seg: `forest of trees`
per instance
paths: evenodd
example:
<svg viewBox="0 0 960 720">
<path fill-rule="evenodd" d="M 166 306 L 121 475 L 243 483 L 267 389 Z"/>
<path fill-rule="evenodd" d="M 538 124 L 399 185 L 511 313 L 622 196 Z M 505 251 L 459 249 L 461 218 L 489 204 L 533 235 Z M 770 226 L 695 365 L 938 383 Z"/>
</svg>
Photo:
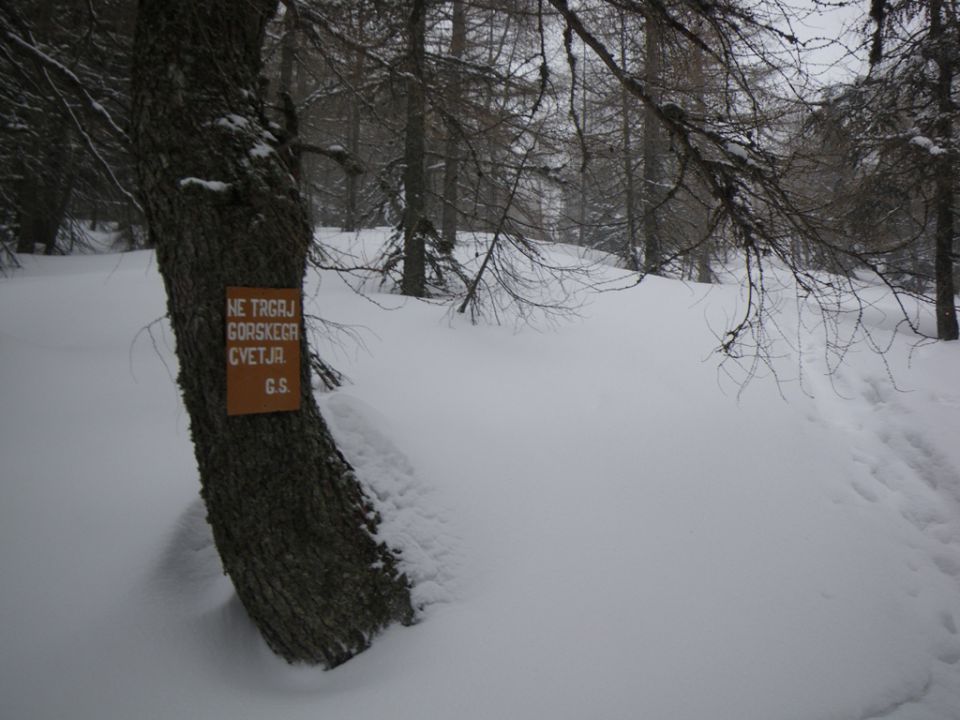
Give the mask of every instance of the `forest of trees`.
<svg viewBox="0 0 960 720">
<path fill-rule="evenodd" d="M 897 291 L 935 304 L 940 339 L 956 338 L 954 220 L 957 185 L 955 74 L 958 21 L 954 2 L 880 0 L 863 9 L 850 55 L 861 59 L 862 74 L 834 73 L 814 81 L 804 69 L 805 48 L 790 28 L 805 18 L 777 4 L 605 1 L 572 3 L 541 0 L 280 2 L 264 33 L 263 112 L 278 129 L 274 139 L 290 157 L 311 225 L 354 229 L 393 225 L 398 237 L 381 262 L 403 293 L 416 296 L 463 293 L 469 279 L 450 287 L 460 271 L 451 257 L 457 231 L 498 232 L 511 242 L 559 241 L 612 252 L 630 269 L 709 282 L 733 259 L 774 257 L 816 287 L 821 269 L 847 277 L 870 270 Z M 27 0 L 0 10 L 3 133 L 0 137 L 0 256 L 9 266 L 20 252 L 66 253 L 85 240 L 85 230 L 108 224 L 127 248 L 150 244 L 134 178 L 130 132 L 130 72 L 137 7 L 133 0 Z"/>
<path fill-rule="evenodd" d="M 407 588 L 390 555 L 367 534 L 376 522 L 349 467 L 336 451 L 311 394 L 310 367 L 305 365 L 301 411 L 229 418 L 223 414 L 224 287 L 300 287 L 307 265 L 324 256 L 313 240 L 313 227 L 394 228 L 377 269 L 396 291 L 413 297 L 446 297 L 476 312 L 481 276 L 468 274 L 458 260 L 458 233 L 483 233 L 487 244 L 480 272 L 495 265 L 507 245 L 535 262 L 543 240 L 603 250 L 633 272 L 713 283 L 734 266 L 745 274 L 746 310 L 720 340 L 728 354 L 763 350 L 768 269 L 786 270 L 824 313 L 856 292 L 863 278 L 934 307 L 938 339 L 957 340 L 958 76 L 960 25 L 956 0 L 873 0 L 845 41 L 862 72 L 812 77 L 805 69 L 806 49 L 792 28 L 804 19 L 782 3 L 716 0 L 20 0 L 0 6 L 0 268 L 17 266 L 19 253 L 70 254 L 97 227 L 111 228 L 123 249 L 156 247 L 206 501 L 220 555 L 244 605 L 272 648 L 289 660 L 336 665 L 362 649 L 384 624 L 413 619 Z M 919 334 L 923 328 L 904 302 L 904 321 Z M 286 468 L 269 488 L 260 480 Z"/>
</svg>

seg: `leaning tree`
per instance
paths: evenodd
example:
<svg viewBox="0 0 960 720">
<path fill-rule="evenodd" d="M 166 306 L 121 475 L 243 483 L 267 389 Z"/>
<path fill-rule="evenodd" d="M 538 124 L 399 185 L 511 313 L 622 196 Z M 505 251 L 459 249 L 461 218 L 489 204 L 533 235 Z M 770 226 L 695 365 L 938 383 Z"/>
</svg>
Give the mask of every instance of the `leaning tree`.
<svg viewBox="0 0 960 720">
<path fill-rule="evenodd" d="M 266 25 L 276 11 L 276 0 L 141 0 L 135 38 L 132 128 L 142 202 L 168 296 L 168 313 L 176 338 L 180 388 L 187 408 L 208 518 L 222 562 L 246 611 L 272 649 L 286 660 L 335 666 L 366 647 L 375 633 L 393 621 L 409 622 L 413 614 L 406 577 L 398 572 L 395 556 L 375 538 L 377 519 L 348 463 L 338 451 L 312 397 L 308 364 L 301 366 L 298 411 L 227 415 L 225 345 L 227 287 L 301 288 L 311 236 L 281 130 L 266 119 L 262 102 L 261 49 Z M 310 357 L 301 321 L 299 335 L 300 357 Z"/>
</svg>

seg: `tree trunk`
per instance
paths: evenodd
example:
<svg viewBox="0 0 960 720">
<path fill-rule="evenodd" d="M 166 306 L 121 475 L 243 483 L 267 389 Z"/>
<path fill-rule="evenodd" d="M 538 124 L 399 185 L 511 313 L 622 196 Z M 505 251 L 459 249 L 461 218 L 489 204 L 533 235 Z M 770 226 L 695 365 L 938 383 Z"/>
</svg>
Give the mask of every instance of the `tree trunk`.
<svg viewBox="0 0 960 720">
<path fill-rule="evenodd" d="M 354 64 L 352 70 L 352 77 L 353 89 L 348 98 L 348 112 L 346 145 L 351 158 L 359 158 L 360 154 L 361 123 L 360 100 L 358 95 L 363 78 L 364 64 L 364 54 L 359 50 L 354 52 Z M 359 173 L 345 172 L 345 204 L 343 230 L 347 232 L 354 232 L 360 229 L 359 206 L 360 178 Z"/>
<path fill-rule="evenodd" d="M 936 157 L 935 194 L 935 248 L 936 310 L 938 338 L 942 340 L 957 340 L 960 336 L 955 301 L 956 292 L 953 275 L 954 219 L 953 213 L 954 196 L 957 185 L 956 150 L 952 149 Z M 930 38 L 936 58 L 937 72 L 935 91 L 939 111 L 936 123 L 936 138 L 942 147 L 953 148 L 953 114 L 957 111 L 951 99 L 953 79 L 953 62 L 954 46 L 949 45 L 944 32 L 942 14 L 942 0 L 930 0 Z"/>
<path fill-rule="evenodd" d="M 690 215 L 693 226 L 696 261 L 696 281 L 702 283 L 712 283 L 713 277 L 711 266 L 711 242 L 708 236 L 709 230 L 709 213 L 707 204 L 710 200 L 709 192 L 700 178 L 695 174 L 691 184 L 692 206 Z M 706 117 L 707 109 L 707 88 L 704 73 L 704 62 L 703 51 L 699 45 L 693 45 L 689 51 L 691 55 L 690 75 L 693 106 L 699 117 Z M 702 26 L 698 24 L 698 30 L 702 32 Z"/>
<path fill-rule="evenodd" d="M 458 205 L 461 143 L 460 138 L 461 129 L 455 118 L 461 109 L 462 95 L 462 70 L 458 63 L 464 55 L 466 44 L 466 20 L 463 0 L 453 0 L 451 38 L 449 53 L 452 59 L 449 84 L 446 96 L 446 110 L 448 117 L 445 122 L 446 132 L 443 186 L 443 203 L 441 221 L 441 252 L 450 255 L 455 247 L 458 225 Z"/>
<path fill-rule="evenodd" d="M 31 254 L 35 252 L 37 244 L 45 244 L 45 231 L 42 224 L 37 222 L 38 218 L 42 220 L 44 216 L 37 213 L 38 196 L 36 180 L 31 169 L 21 162 L 21 178 L 18 182 L 16 212 L 17 240 L 16 252 L 22 254 Z"/>
<path fill-rule="evenodd" d="M 361 90 L 364 80 L 366 57 L 364 51 L 360 48 L 349 51 L 352 61 L 347 100 L 346 148 L 351 158 L 359 160 L 361 149 L 361 125 L 362 121 L 361 104 Z M 361 185 L 359 173 L 346 172 L 344 190 L 344 213 L 342 229 L 346 232 L 359 231 L 361 223 L 360 200 Z M 351 31 L 362 45 L 366 40 L 364 30 L 367 22 L 366 7 L 361 2 L 351 14 Z"/>
<path fill-rule="evenodd" d="M 628 268 L 635 271 L 640 269 L 637 254 L 637 232 L 632 137 L 632 120 L 630 116 L 630 107 L 632 100 L 626 87 L 620 85 L 622 130 L 624 183 L 624 200 L 626 220 L 626 239 L 624 247 L 624 259 Z M 626 70 L 627 66 L 626 44 L 627 40 L 626 13 L 622 8 L 619 12 L 620 28 L 620 66 Z"/>
<path fill-rule="evenodd" d="M 17 253 L 35 253 L 38 246 L 42 246 L 44 254 L 50 255 L 55 252 L 58 233 L 64 222 L 73 192 L 77 173 L 76 157 L 70 145 L 70 132 L 66 121 L 59 117 L 47 118 L 37 117 L 33 126 L 39 129 L 40 138 L 25 155 L 33 161 L 21 158 L 18 169 L 17 208 L 19 230 Z"/>
<path fill-rule="evenodd" d="M 404 262 L 401 291 L 405 295 L 422 298 L 426 293 L 425 193 L 426 185 L 424 166 L 425 144 L 425 95 L 424 82 L 426 7 L 425 0 L 412 0 L 408 20 L 407 96 L 404 185 L 405 195 L 405 209 L 403 221 L 404 237 Z"/>
<path fill-rule="evenodd" d="M 293 98 L 292 83 L 294 64 L 296 59 L 298 22 L 294 10 L 289 8 L 285 12 L 281 45 L 278 88 L 278 96 L 288 95 Z"/>
<path fill-rule="evenodd" d="M 293 7 L 288 7 L 284 19 L 281 41 L 279 76 L 277 90 L 278 106 L 283 109 L 285 140 L 287 144 L 285 151 L 285 161 L 299 188 L 302 181 L 302 153 L 299 146 L 299 120 L 291 85 L 296 57 L 298 21 Z"/>
<path fill-rule="evenodd" d="M 643 220 L 644 250 L 644 269 L 646 273 L 658 274 L 661 270 L 662 252 L 658 214 L 662 195 L 663 155 L 660 121 L 652 107 L 646 105 L 644 112 L 643 153 L 644 163 L 644 207 Z M 661 32 L 658 19 L 649 12 L 646 16 L 645 45 L 645 84 L 651 100 L 659 105 L 662 96 L 661 87 Z"/>
<path fill-rule="evenodd" d="M 249 152 L 270 139 L 260 97 L 260 52 L 265 26 L 275 9 L 276 0 L 141 0 L 134 53 L 132 126 L 142 201 L 168 297 L 168 315 L 175 333 L 181 391 L 189 417 L 204 499 L 220 558 L 245 609 L 271 648 L 288 661 L 337 665 L 366 647 L 376 632 L 393 621 L 409 621 L 412 615 L 406 578 L 396 572 L 394 556 L 372 537 L 377 522 L 351 469 L 336 448 L 312 396 L 308 363 L 302 364 L 300 411 L 232 416 L 226 415 L 225 291 L 228 286 L 299 288 L 302 283 L 311 236 L 296 184 L 278 153 Z M 310 357 L 301 326 L 301 358 Z"/>
<path fill-rule="evenodd" d="M 581 161 L 579 171 L 579 198 L 578 221 L 578 245 L 582 247 L 588 245 L 588 239 L 586 234 L 588 197 L 587 186 L 588 153 L 586 146 L 581 146 Z M 581 112 L 580 116 L 581 130 L 584 145 L 586 144 L 588 135 L 588 114 L 589 110 L 587 100 L 587 58 L 586 45 L 582 42 L 581 67 Z"/>
</svg>

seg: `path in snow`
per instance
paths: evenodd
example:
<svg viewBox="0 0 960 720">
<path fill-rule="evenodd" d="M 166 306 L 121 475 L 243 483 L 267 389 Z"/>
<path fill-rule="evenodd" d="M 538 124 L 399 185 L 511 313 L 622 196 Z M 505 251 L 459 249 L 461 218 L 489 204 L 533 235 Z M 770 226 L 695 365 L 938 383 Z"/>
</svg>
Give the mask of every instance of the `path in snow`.
<svg viewBox="0 0 960 720">
<path fill-rule="evenodd" d="M 867 713 L 864 718 L 960 717 L 960 638 L 956 603 L 946 604 L 942 598 L 950 596 L 950 586 L 960 594 L 960 465 L 924 433 L 954 432 L 958 429 L 949 422 L 946 428 L 931 427 L 930 418 L 917 416 L 911 407 L 921 401 L 927 411 L 931 402 L 948 410 L 960 407 L 957 396 L 937 388 L 924 387 L 924 374 L 903 368 L 892 371 L 876 356 L 871 363 L 845 364 L 828 374 L 823 364 L 810 360 L 805 377 L 814 400 L 811 420 L 830 428 L 849 444 L 850 454 L 861 470 L 849 478 L 849 495 L 836 497 L 836 502 L 883 510 L 900 529 L 911 551 L 905 559 L 909 580 L 898 588 L 907 602 L 931 618 L 931 626 L 939 629 L 930 639 L 933 665 L 919 671 L 925 678 L 921 687 L 912 689 Z M 805 347 L 808 358 L 815 357 L 812 344 Z M 866 364 L 874 366 L 869 371 L 860 370 Z M 895 384 L 898 380 L 906 385 L 902 389 Z"/>
</svg>

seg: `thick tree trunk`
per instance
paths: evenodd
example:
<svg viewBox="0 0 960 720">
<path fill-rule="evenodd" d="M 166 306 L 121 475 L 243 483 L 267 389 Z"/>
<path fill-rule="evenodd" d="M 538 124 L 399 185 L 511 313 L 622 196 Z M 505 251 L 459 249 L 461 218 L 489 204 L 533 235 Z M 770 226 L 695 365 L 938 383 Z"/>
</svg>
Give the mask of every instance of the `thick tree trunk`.
<svg viewBox="0 0 960 720">
<path fill-rule="evenodd" d="M 168 314 L 176 336 L 180 386 L 189 416 L 204 498 L 218 551 L 243 605 L 271 648 L 289 661 L 337 665 L 366 647 L 376 632 L 393 621 L 410 621 L 412 613 L 406 579 L 396 573 L 394 557 L 372 537 L 376 521 L 350 468 L 336 448 L 313 399 L 307 362 L 301 369 L 301 410 L 292 412 L 232 416 L 226 415 L 225 290 L 228 286 L 296 288 L 302 284 L 310 235 L 297 187 L 278 153 L 262 151 L 270 141 L 259 95 L 260 48 L 266 23 L 275 10 L 275 0 L 141 0 L 134 55 L 132 124 L 142 200 L 168 296 Z M 310 357 L 301 331 L 301 358 Z"/>
<path fill-rule="evenodd" d="M 404 262 L 401 291 L 405 295 L 422 298 L 426 293 L 426 241 L 424 232 L 426 204 L 425 192 L 426 182 L 424 167 L 425 143 L 425 95 L 424 82 L 426 7 L 425 0 L 411 0 L 408 21 L 407 95 L 404 186 L 405 194 L 405 209 L 403 221 L 404 239 Z"/>
<path fill-rule="evenodd" d="M 955 300 L 956 292 L 953 275 L 954 219 L 953 210 L 957 183 L 956 160 L 956 150 L 952 149 L 936 158 L 935 195 L 935 250 L 936 310 L 938 338 L 942 340 L 956 340 L 960 337 Z M 937 139 L 943 147 L 953 147 L 953 116 L 956 111 L 951 95 L 953 80 L 953 67 L 955 48 L 949 45 L 944 32 L 942 14 L 942 0 L 930 0 L 930 39 L 935 53 L 938 72 L 935 90 L 939 113 L 936 123 Z"/>
</svg>

